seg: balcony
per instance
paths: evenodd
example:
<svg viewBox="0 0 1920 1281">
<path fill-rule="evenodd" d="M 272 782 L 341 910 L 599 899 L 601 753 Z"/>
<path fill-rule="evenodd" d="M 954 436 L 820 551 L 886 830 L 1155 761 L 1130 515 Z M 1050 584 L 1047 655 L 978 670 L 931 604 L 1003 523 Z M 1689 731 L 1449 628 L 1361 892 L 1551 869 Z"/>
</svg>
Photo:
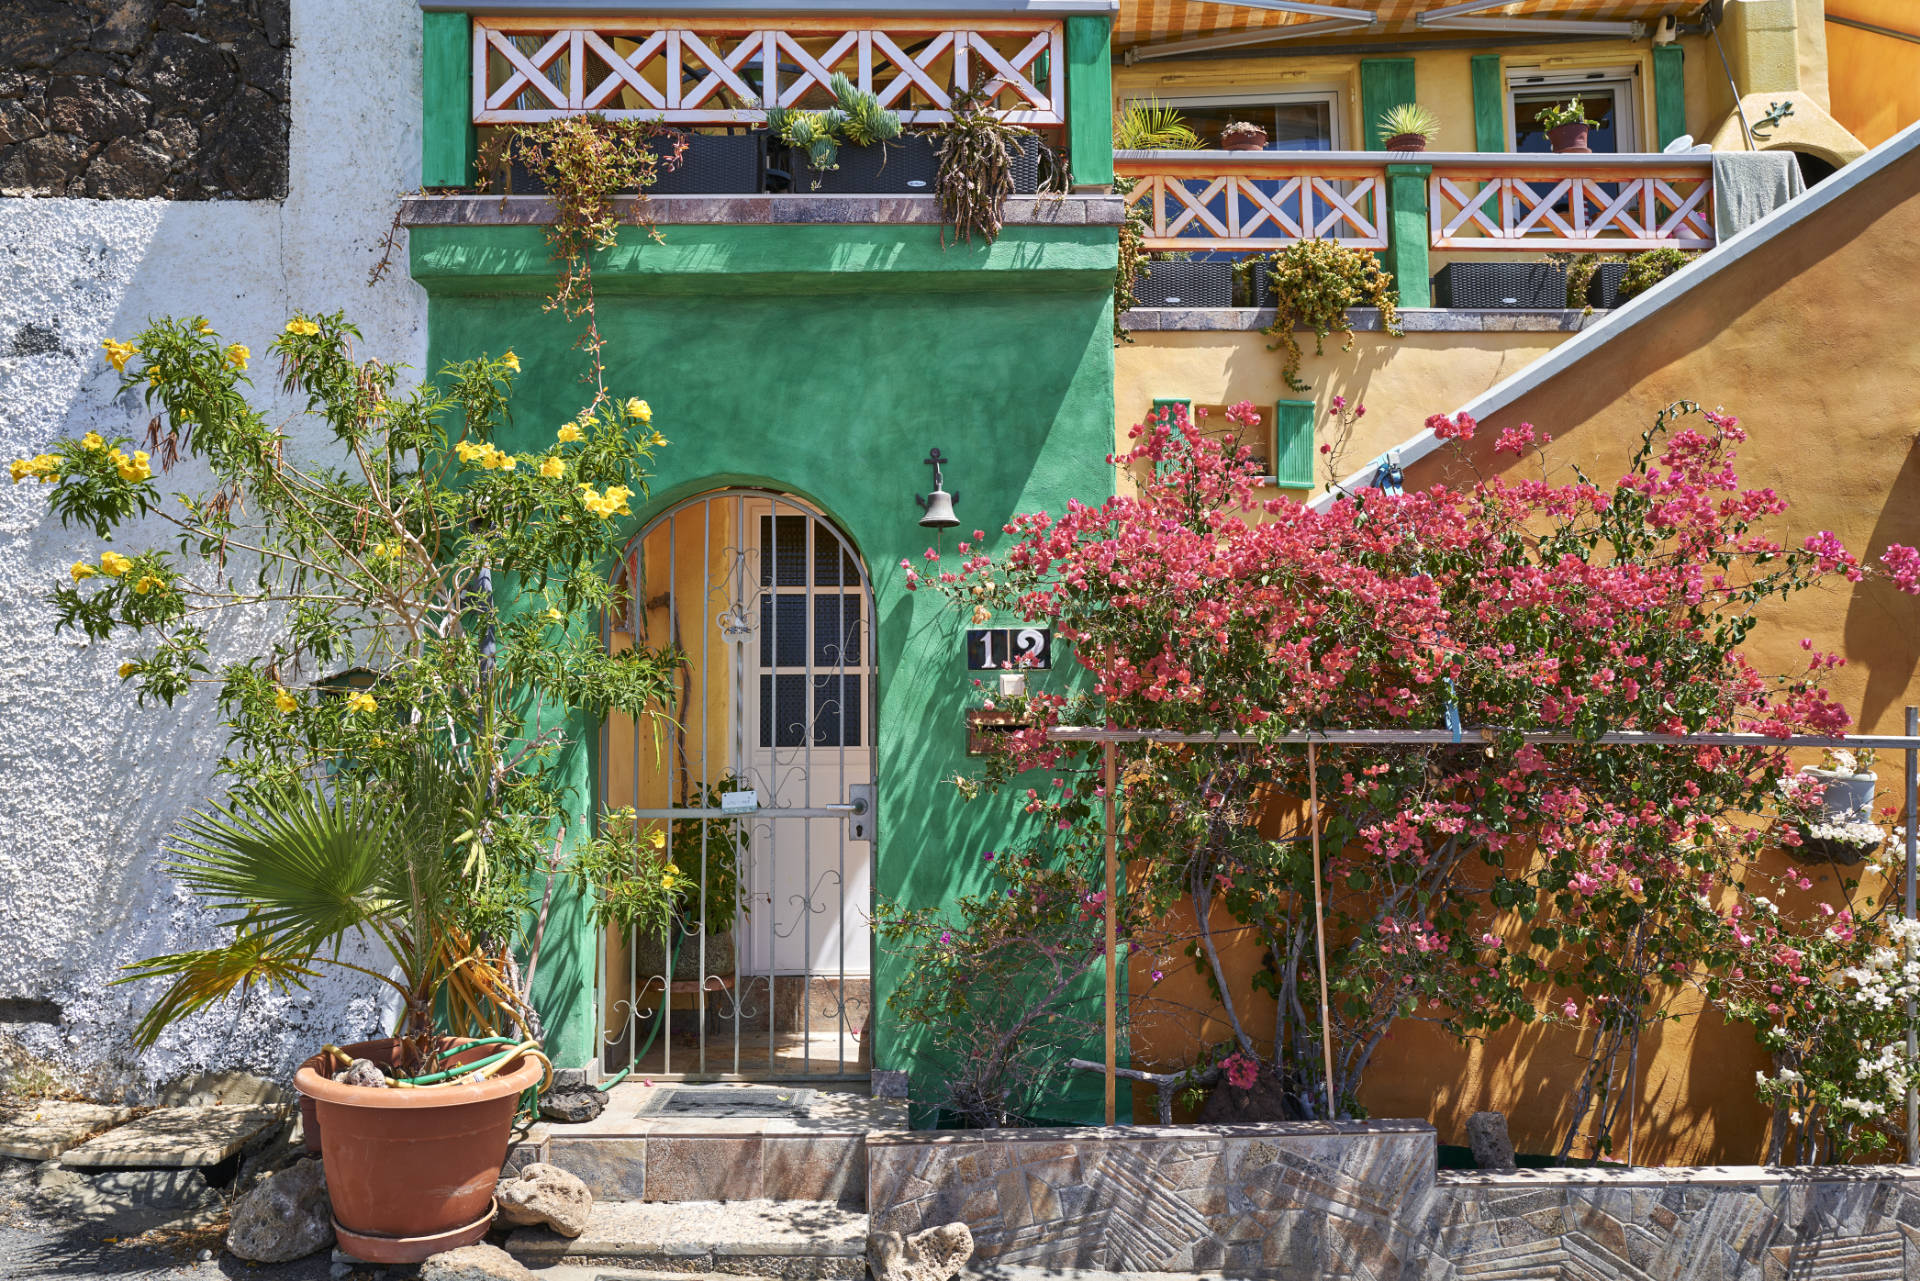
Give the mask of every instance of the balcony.
<svg viewBox="0 0 1920 1281">
<path fill-rule="evenodd" d="M 1555 155 L 1483 153 L 1116 151 L 1115 174 L 1134 184 L 1127 201 L 1146 210 L 1148 250 L 1270 252 L 1311 237 L 1332 240 L 1354 249 L 1395 249 L 1392 228 L 1426 226 L 1425 247 L 1431 251 L 1630 252 L 1659 248 L 1704 249 L 1715 244 L 1710 157 L 1703 155 Z"/>
</svg>

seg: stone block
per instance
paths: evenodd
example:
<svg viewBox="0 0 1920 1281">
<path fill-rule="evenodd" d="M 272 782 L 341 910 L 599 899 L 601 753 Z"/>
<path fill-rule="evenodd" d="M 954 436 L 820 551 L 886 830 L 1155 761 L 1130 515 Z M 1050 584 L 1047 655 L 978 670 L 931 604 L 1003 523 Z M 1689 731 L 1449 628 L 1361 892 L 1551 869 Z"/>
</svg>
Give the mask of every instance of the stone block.
<svg viewBox="0 0 1920 1281">
<path fill-rule="evenodd" d="M 649 1201 L 726 1201 L 759 1199 L 765 1194 L 763 1140 L 758 1136 L 737 1138 L 705 1137 L 650 1138 L 646 1144 L 645 1199 Z"/>
<path fill-rule="evenodd" d="M 866 1140 L 859 1136 L 767 1136 L 763 1139 L 764 1195 L 770 1200 L 838 1201 L 865 1205 L 867 1192 Z"/>
<path fill-rule="evenodd" d="M 572 1139 L 555 1137 L 547 1144 L 547 1162 L 580 1178 L 597 1200 L 640 1200 L 644 1198 L 647 1168 L 647 1141 L 643 1138 L 616 1138 Z"/>
<path fill-rule="evenodd" d="M 60 1159 L 65 1165 L 77 1167 L 190 1168 L 214 1166 L 246 1149 L 286 1121 L 286 1109 L 270 1106 L 244 1107 L 215 1106 L 159 1108 L 66 1151 Z"/>
<path fill-rule="evenodd" d="M 0 1117 L 0 1156 L 33 1160 L 51 1160 L 94 1136 L 126 1121 L 133 1115 L 130 1109 L 99 1104 L 52 1099 L 30 1100 Z"/>
</svg>

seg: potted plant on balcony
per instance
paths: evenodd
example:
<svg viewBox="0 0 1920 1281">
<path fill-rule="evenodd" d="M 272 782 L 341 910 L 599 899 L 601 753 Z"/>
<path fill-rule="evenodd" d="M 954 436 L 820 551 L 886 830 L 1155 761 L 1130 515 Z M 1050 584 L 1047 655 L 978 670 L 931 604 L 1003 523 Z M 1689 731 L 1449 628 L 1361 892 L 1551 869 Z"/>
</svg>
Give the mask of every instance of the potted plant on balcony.
<svg viewBox="0 0 1920 1281">
<path fill-rule="evenodd" d="M 1563 154 L 1591 154 L 1587 141 L 1590 128 L 1600 123 L 1586 116 L 1581 99 L 1577 96 L 1562 104 L 1553 104 L 1541 109 L 1536 116 L 1536 122 L 1546 133 L 1553 152 Z"/>
<path fill-rule="evenodd" d="M 1267 288 L 1277 314 L 1264 332 L 1280 339 L 1269 349 L 1285 349 L 1287 356 L 1282 378 L 1293 391 L 1311 390 L 1298 376 L 1303 354 L 1293 332 L 1297 325 L 1312 329 L 1316 337 L 1316 355 L 1323 354 L 1325 337 L 1337 331 L 1345 336 L 1344 348 L 1352 347 L 1353 333 L 1346 313 L 1349 308 L 1371 305 L 1380 309 L 1383 331 L 1397 338 L 1403 335 L 1397 316 L 1398 298 L 1392 274 L 1384 270 L 1372 252 L 1351 249 L 1327 240 L 1303 240 L 1267 257 Z"/>
<path fill-rule="evenodd" d="M 935 131 L 938 164 L 936 190 L 944 217 L 959 240 L 970 241 L 976 233 L 991 245 L 1000 232 L 1005 199 L 1017 192 L 1030 193 L 1037 188 L 1041 144 L 1033 131 L 1005 122 L 995 108 L 982 80 L 953 94 L 950 120 Z"/>
<path fill-rule="evenodd" d="M 859 89 L 845 74 L 836 72 L 828 82 L 837 105 L 823 110 L 770 107 L 767 112 L 769 134 L 788 149 L 789 167 L 797 191 L 804 173 L 808 189 L 828 194 L 931 194 L 937 167 L 931 140 L 919 135 L 904 135 L 899 114 L 881 106 L 875 94 Z"/>
<path fill-rule="evenodd" d="M 1397 152 L 1418 152 L 1426 150 L 1428 143 L 1439 134 L 1440 123 L 1437 114 L 1425 107 L 1415 103 L 1403 103 L 1393 107 L 1383 114 L 1376 125 L 1387 150 Z"/>
<path fill-rule="evenodd" d="M 1235 121 L 1227 125 L 1221 132 L 1219 139 L 1221 149 L 1229 151 L 1260 151 L 1265 149 L 1269 140 L 1268 132 L 1259 125 L 1244 121 Z"/>
</svg>

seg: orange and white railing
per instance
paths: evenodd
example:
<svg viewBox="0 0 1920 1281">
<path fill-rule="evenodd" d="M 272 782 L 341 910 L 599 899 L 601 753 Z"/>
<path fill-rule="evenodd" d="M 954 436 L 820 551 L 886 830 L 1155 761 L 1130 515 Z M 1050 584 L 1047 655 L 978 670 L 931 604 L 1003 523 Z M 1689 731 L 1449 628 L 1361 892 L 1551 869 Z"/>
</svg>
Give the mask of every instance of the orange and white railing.
<svg viewBox="0 0 1920 1281">
<path fill-rule="evenodd" d="M 1271 251 L 1314 237 L 1357 248 L 1387 248 L 1397 191 L 1404 209 L 1422 204 L 1430 248 L 1437 250 L 1601 251 L 1630 252 L 1668 246 L 1696 250 L 1715 244 L 1710 158 L 1690 155 L 1559 155 L 1476 153 L 1121 151 L 1115 157 L 1116 174 L 1133 184 L 1128 200 L 1147 214 L 1146 248 L 1157 250 Z"/>
<path fill-rule="evenodd" d="M 481 125 L 531 123 L 584 111 L 688 125 L 762 124 L 768 107 L 829 105 L 828 79 L 839 71 L 913 125 L 949 120 L 953 92 L 983 77 L 1004 120 L 1033 127 L 1062 126 L 1067 117 L 1063 23 L 1057 19 L 1017 17 L 792 17 L 727 14 L 663 18 L 500 16 L 473 16 L 473 122 Z"/>
</svg>

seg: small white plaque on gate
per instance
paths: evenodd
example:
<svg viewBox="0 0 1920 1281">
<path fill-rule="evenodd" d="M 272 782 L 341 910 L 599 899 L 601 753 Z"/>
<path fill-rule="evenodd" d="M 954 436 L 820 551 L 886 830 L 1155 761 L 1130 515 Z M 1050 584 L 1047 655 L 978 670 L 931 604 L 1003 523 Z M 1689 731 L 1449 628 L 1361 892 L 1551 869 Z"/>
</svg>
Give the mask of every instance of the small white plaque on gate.
<svg viewBox="0 0 1920 1281">
<path fill-rule="evenodd" d="M 754 813 L 758 807 L 757 792 L 753 789 L 720 794 L 720 807 L 723 813 L 730 814 Z"/>
</svg>

